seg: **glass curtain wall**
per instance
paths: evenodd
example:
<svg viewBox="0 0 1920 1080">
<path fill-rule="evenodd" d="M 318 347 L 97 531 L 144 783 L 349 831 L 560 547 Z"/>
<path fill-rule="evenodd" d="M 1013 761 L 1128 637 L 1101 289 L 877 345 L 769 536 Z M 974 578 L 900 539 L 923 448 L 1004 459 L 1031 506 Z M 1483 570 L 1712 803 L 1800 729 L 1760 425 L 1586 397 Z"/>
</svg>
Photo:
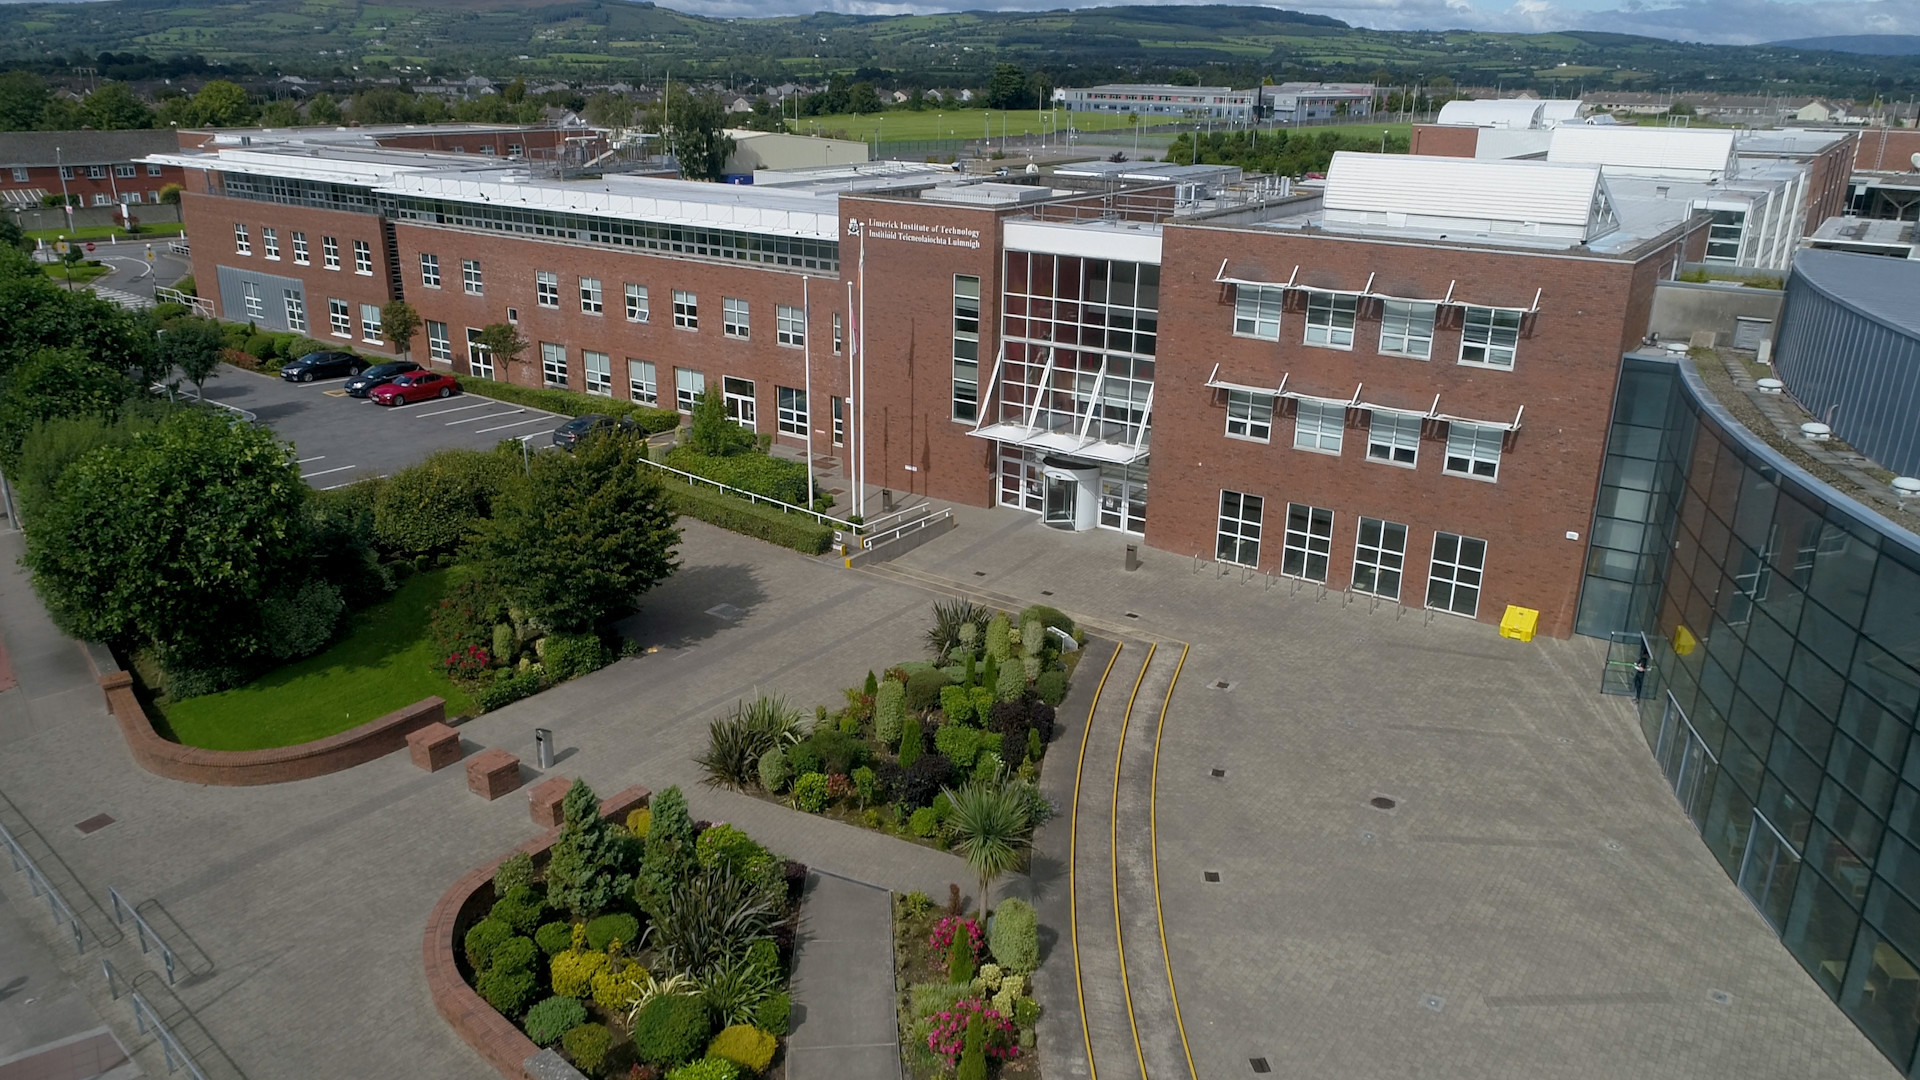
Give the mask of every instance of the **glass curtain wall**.
<svg viewBox="0 0 1920 1080">
<path fill-rule="evenodd" d="M 1084 433 L 1102 441 L 1145 444 L 1148 432 L 1147 406 L 1157 348 L 1158 266 L 1071 256 L 1009 251 L 1005 256 L 1002 339 L 1005 352 L 997 387 L 999 421 L 1025 423 L 1053 432 Z"/>
</svg>

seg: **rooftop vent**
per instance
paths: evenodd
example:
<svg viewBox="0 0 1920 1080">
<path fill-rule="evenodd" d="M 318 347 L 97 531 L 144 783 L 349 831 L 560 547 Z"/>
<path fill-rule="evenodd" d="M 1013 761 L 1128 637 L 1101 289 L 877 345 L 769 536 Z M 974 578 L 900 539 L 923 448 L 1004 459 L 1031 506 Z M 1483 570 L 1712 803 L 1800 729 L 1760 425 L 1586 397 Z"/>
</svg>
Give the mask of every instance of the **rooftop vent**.
<svg viewBox="0 0 1920 1080">
<path fill-rule="evenodd" d="M 1784 393 L 1784 384 L 1782 380 L 1775 378 L 1763 378 L 1756 380 L 1757 391 L 1763 394 L 1778 395 Z"/>
<path fill-rule="evenodd" d="M 1890 484 L 1897 496 L 1903 500 L 1920 494 L 1920 478 L 1902 476 L 1891 479 Z"/>
<path fill-rule="evenodd" d="M 1829 425 L 1819 422 L 1809 421 L 1800 425 L 1801 434 L 1810 442 L 1823 442 L 1831 440 L 1832 431 Z"/>
</svg>

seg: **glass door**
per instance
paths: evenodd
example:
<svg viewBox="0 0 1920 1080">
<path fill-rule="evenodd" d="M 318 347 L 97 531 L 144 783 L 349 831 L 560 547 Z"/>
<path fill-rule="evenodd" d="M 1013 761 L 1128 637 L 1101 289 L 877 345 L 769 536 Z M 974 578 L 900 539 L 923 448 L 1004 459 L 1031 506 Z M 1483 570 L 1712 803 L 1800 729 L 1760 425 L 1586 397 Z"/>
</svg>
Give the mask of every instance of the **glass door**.
<svg viewBox="0 0 1920 1080">
<path fill-rule="evenodd" d="M 1695 809 L 1702 782 L 1708 765 L 1718 763 L 1669 693 L 1656 755 L 1684 812 L 1698 823 L 1698 816 Z"/>
<path fill-rule="evenodd" d="M 1075 528 L 1076 502 L 1079 486 L 1078 479 L 1070 475 L 1063 478 L 1049 473 L 1045 477 L 1043 522 L 1050 527 L 1071 530 Z"/>
<path fill-rule="evenodd" d="M 1756 808 L 1753 812 L 1754 827 L 1750 829 L 1737 880 L 1742 891 L 1778 933 L 1782 932 L 1793 892 L 1794 882 L 1800 858 L 1789 843 Z"/>
</svg>

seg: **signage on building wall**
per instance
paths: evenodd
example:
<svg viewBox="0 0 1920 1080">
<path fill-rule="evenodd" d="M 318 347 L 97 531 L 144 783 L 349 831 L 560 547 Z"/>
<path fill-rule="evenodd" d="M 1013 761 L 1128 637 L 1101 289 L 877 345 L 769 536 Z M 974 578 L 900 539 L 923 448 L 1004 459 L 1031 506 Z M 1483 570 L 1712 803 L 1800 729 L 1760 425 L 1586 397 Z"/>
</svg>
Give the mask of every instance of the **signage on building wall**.
<svg viewBox="0 0 1920 1080">
<path fill-rule="evenodd" d="M 869 220 L 849 219 L 848 230 L 850 234 L 863 235 L 876 240 L 890 240 L 978 250 L 981 246 L 980 230 L 953 225 L 885 220 Z"/>
</svg>

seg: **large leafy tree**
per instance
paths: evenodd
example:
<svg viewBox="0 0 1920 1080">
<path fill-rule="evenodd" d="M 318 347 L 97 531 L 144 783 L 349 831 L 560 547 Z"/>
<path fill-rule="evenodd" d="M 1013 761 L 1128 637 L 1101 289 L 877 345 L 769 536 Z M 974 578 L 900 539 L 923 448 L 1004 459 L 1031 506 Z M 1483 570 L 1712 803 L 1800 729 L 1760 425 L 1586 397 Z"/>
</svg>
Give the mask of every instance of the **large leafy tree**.
<svg viewBox="0 0 1920 1080">
<path fill-rule="evenodd" d="M 209 318 L 183 317 L 176 320 L 161 333 L 158 348 L 160 360 L 170 369 L 177 369 L 195 388 L 197 396 L 203 397 L 204 381 L 216 374 L 224 345 L 224 339 L 219 323 Z"/>
<path fill-rule="evenodd" d="M 725 162 L 735 149 L 735 140 L 725 132 L 729 116 L 717 95 L 680 93 L 674 96 L 667 106 L 667 148 L 679 162 L 684 178 L 716 182 L 723 174 Z"/>
<path fill-rule="evenodd" d="M 90 126 L 102 130 L 152 128 L 154 121 L 153 112 L 135 96 L 125 82 L 106 82 L 87 95 L 80 105 L 80 113 Z"/>
<path fill-rule="evenodd" d="M 69 349 L 123 369 L 145 371 L 153 364 L 152 328 L 138 316 L 85 291 L 69 292 L 50 281 L 23 252 L 0 247 L 0 348 L 0 381 L 4 381 L 13 367 L 46 349 Z"/>
<path fill-rule="evenodd" d="M 9 371 L 0 385 L 0 462 L 10 467 L 17 462 L 25 436 L 36 423 L 61 417 L 94 416 L 114 419 L 123 403 L 138 390 L 120 368 L 75 349 L 43 349 Z"/>
<path fill-rule="evenodd" d="M 585 782 L 576 778 L 563 801 L 563 826 L 553 847 L 546 874 L 549 904 L 572 914 L 577 919 L 590 919 L 620 899 L 632 888 L 634 868 L 639 859 L 638 842 L 601 817 L 599 799 Z"/>
<path fill-rule="evenodd" d="M 514 478 L 493 503 L 493 519 L 482 524 L 472 552 L 479 573 L 501 583 L 511 600 L 536 620 L 562 632 L 594 629 L 633 610 L 638 597 L 676 569 L 675 551 L 680 535 L 658 482 L 643 463 L 646 443 L 636 433 L 597 432 L 581 440 L 572 453 L 546 452 L 533 458 L 527 476 Z"/>
<path fill-rule="evenodd" d="M 418 311 L 409 303 L 403 300 L 394 300 L 382 306 L 382 325 L 387 336 L 399 354 L 410 355 L 411 343 L 422 325 Z"/>
</svg>

